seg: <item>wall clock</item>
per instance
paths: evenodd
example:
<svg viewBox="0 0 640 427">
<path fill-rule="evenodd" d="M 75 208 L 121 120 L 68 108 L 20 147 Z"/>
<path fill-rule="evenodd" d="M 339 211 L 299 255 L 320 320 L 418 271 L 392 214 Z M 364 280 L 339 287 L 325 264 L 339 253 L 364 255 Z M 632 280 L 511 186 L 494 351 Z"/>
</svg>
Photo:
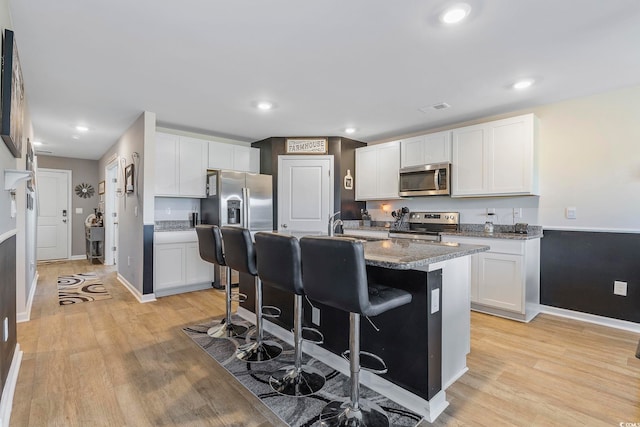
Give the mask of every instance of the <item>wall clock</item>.
<svg viewBox="0 0 640 427">
<path fill-rule="evenodd" d="M 85 183 L 81 183 L 75 187 L 75 194 L 82 198 L 89 198 L 93 196 L 95 192 L 95 191 L 92 185 Z"/>
</svg>

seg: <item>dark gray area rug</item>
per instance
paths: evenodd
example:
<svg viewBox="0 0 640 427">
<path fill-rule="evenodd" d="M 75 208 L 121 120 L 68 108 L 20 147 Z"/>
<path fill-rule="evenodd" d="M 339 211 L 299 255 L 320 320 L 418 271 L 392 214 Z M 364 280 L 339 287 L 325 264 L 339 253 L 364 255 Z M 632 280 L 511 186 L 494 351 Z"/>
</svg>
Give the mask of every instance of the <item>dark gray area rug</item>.
<svg viewBox="0 0 640 427">
<path fill-rule="evenodd" d="M 265 338 L 280 343 L 283 347 L 283 353 L 274 360 L 253 365 L 239 360 L 234 356 L 238 346 L 249 342 L 256 330 L 252 326 L 245 336 L 233 338 L 211 338 L 206 333 L 211 326 L 217 325 L 219 320 L 184 328 L 183 330 L 194 342 L 235 377 L 238 381 L 256 396 L 280 418 L 290 426 L 320 426 L 319 415 L 323 407 L 330 401 L 346 398 L 349 394 L 349 378 L 319 361 L 304 355 L 304 362 L 320 370 L 326 376 L 326 383 L 322 390 L 314 395 L 300 398 L 280 395 L 272 390 L 268 381 L 271 372 L 294 363 L 294 352 L 291 346 L 265 332 Z M 361 385 L 361 396 L 379 405 L 387 412 L 392 426 L 415 427 L 423 417 Z M 237 316 L 233 316 L 233 322 L 250 327 L 252 325 Z"/>
</svg>

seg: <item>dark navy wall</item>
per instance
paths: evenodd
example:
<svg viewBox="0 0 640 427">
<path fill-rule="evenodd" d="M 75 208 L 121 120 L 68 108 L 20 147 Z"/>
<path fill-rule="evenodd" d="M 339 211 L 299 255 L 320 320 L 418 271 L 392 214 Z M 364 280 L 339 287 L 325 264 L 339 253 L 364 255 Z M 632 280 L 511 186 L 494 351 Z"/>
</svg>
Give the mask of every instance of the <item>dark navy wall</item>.
<svg viewBox="0 0 640 427">
<path fill-rule="evenodd" d="M 0 336 L 0 398 L 10 369 L 16 345 L 16 241 L 16 237 L 15 235 L 0 243 L 0 331 L 5 317 L 9 319 L 9 339 L 4 343 Z"/>
<path fill-rule="evenodd" d="M 640 234 L 544 230 L 544 237 L 541 241 L 541 304 L 628 321 L 640 323 Z M 613 284 L 615 280 L 628 282 L 626 297 L 613 295 Z"/>
</svg>

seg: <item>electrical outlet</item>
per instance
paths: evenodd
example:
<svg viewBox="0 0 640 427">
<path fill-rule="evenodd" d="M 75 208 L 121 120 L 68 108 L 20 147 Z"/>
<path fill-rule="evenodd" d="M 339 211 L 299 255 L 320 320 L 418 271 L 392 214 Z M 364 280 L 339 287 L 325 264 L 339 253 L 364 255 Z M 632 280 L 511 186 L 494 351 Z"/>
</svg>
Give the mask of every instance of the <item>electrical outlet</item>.
<svg viewBox="0 0 640 427">
<path fill-rule="evenodd" d="M 513 215 L 514 219 L 522 218 L 522 208 L 513 208 Z"/>
<path fill-rule="evenodd" d="M 627 296 L 627 282 L 619 281 L 614 281 L 614 291 L 613 291 L 615 295 L 626 296 Z"/>
<path fill-rule="evenodd" d="M 576 207 L 567 207 L 565 211 L 565 215 L 567 219 L 576 219 Z"/>
<path fill-rule="evenodd" d="M 315 307 L 312 307 L 312 323 L 318 326 L 320 326 L 320 309 Z"/>
<path fill-rule="evenodd" d="M 127 263 L 129 267 L 131 264 L 131 258 L 129 255 L 127 258 Z"/>
<path fill-rule="evenodd" d="M 440 295 L 440 290 L 438 287 L 437 289 L 433 289 L 431 292 L 431 309 L 430 313 L 433 314 L 438 312 L 439 311 Z"/>
</svg>

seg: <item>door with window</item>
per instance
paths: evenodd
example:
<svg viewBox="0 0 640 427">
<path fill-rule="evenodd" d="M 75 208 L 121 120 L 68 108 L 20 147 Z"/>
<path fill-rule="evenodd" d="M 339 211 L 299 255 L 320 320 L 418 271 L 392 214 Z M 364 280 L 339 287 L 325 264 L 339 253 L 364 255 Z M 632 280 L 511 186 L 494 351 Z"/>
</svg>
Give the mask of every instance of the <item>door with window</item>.
<svg viewBox="0 0 640 427">
<path fill-rule="evenodd" d="M 333 211 L 333 155 L 326 156 L 279 156 L 278 161 L 278 231 L 327 232 L 328 218 Z"/>
</svg>

